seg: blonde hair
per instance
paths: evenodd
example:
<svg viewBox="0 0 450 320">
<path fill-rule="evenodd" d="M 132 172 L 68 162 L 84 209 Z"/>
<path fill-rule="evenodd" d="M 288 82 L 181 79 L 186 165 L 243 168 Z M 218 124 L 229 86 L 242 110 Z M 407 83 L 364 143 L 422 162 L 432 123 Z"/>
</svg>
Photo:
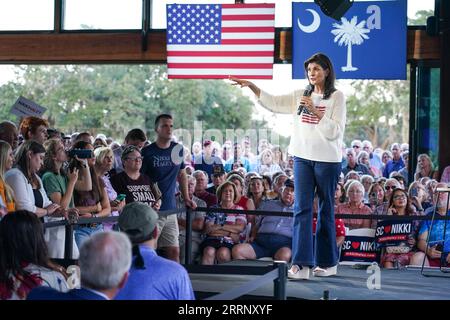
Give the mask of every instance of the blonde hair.
<svg viewBox="0 0 450 320">
<path fill-rule="evenodd" d="M 111 148 L 107 147 L 99 147 L 94 150 L 95 162 L 97 165 L 101 165 L 104 160 L 106 156 L 113 156 L 113 152 Z"/>
<path fill-rule="evenodd" d="M 12 149 L 9 143 L 5 141 L 1 140 L 0 141 L 0 182 L 3 183 L 5 189 L 6 201 L 4 202 L 9 202 L 13 201 L 14 197 L 13 194 L 14 194 L 12 189 L 11 188 L 6 182 L 4 177 L 6 169 L 6 163 L 8 159 L 9 155 L 9 150 Z"/>
<path fill-rule="evenodd" d="M 272 159 L 270 164 L 274 164 L 274 155 L 271 149 L 266 149 L 262 151 L 260 155 L 260 161 L 262 165 L 265 165 L 264 158 L 264 157 L 266 154 L 270 154 L 270 155 Z"/>
<path fill-rule="evenodd" d="M 422 158 L 426 158 L 430 165 L 430 172 L 431 174 L 434 170 L 434 165 L 431 159 L 428 154 L 423 153 L 423 154 L 418 155 L 417 160 L 416 170 L 415 173 L 419 173 L 421 171 L 419 165 L 419 160 Z"/>
<path fill-rule="evenodd" d="M 56 155 L 56 149 L 58 145 L 62 141 L 59 139 L 54 139 L 54 138 L 48 140 L 44 142 L 44 147 L 46 151 L 45 150 L 44 163 L 43 172 L 49 171 L 55 174 L 59 174 L 64 175 L 64 171 L 62 167 L 61 168 L 59 172 L 56 169 L 55 160 L 53 159 Z"/>
</svg>

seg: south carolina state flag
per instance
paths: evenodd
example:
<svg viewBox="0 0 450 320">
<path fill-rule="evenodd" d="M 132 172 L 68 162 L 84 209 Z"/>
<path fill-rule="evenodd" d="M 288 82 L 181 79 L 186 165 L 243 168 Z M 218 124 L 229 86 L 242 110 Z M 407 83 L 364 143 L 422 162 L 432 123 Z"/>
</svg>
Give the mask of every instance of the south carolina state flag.
<svg viewBox="0 0 450 320">
<path fill-rule="evenodd" d="M 275 4 L 167 4 L 167 55 L 168 77 L 172 79 L 178 78 L 191 79 L 218 79 L 233 76 L 250 79 L 272 79 L 273 72 L 274 40 L 275 26 L 274 28 Z"/>
</svg>

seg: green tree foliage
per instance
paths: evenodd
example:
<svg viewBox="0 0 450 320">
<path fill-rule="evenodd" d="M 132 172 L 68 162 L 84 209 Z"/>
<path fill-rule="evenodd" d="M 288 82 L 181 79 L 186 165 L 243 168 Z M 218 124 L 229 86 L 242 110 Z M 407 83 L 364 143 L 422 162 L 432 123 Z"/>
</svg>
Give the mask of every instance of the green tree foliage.
<svg viewBox="0 0 450 320">
<path fill-rule="evenodd" d="M 374 146 L 379 146 L 387 149 L 392 142 L 408 142 L 409 138 L 409 81 L 379 81 L 365 80 L 363 81 L 353 81 L 352 85 L 355 90 L 355 94 L 347 99 L 347 122 L 345 138 L 348 145 L 352 140 L 362 138 L 370 140 Z M 426 25 L 426 19 L 434 14 L 433 10 L 419 10 L 413 19 L 408 19 L 408 25 Z"/>
<path fill-rule="evenodd" d="M 0 87 L 1 118 L 16 121 L 15 116 L 9 114 L 9 110 L 20 95 L 32 100 L 48 109 L 45 114 L 52 126 L 65 132 L 88 131 L 95 134 L 100 132 L 121 140 L 129 129 L 136 127 L 145 128 L 152 138 L 155 115 L 162 113 L 171 113 L 174 117 L 175 127 L 192 130 L 194 121 L 203 121 L 203 130 L 212 128 L 223 130 L 236 128 L 247 129 L 257 124 L 251 120 L 253 104 L 249 98 L 243 95 L 241 90 L 219 80 L 168 80 L 166 65 L 71 65 L 53 66 L 27 66 L 17 67 L 17 79 Z M 263 127 L 267 124 L 258 122 L 258 127 Z"/>
<path fill-rule="evenodd" d="M 433 16 L 434 14 L 434 10 L 420 10 L 418 11 L 417 11 L 414 18 L 412 19 L 408 18 L 408 25 L 415 25 L 413 26 L 422 25 L 426 25 L 426 21 L 429 16 Z"/>
<path fill-rule="evenodd" d="M 393 142 L 408 142 L 409 116 L 409 81 L 389 80 L 391 81 L 371 80 L 353 81 L 352 85 L 355 90 L 355 94 L 347 98 L 347 123 L 345 137 L 346 142 L 349 143 L 354 139 L 367 139 L 375 146 L 386 148 Z"/>
</svg>

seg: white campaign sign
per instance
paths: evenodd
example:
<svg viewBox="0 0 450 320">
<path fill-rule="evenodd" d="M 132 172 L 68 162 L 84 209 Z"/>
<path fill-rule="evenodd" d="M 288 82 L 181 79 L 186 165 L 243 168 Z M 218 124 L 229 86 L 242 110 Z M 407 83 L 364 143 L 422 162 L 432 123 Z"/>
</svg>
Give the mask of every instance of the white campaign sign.
<svg viewBox="0 0 450 320">
<path fill-rule="evenodd" d="M 47 109 L 39 105 L 33 101 L 27 99 L 22 96 L 20 96 L 11 109 L 11 113 L 16 115 L 20 117 L 25 117 L 30 116 L 41 117 L 43 114 Z"/>
</svg>

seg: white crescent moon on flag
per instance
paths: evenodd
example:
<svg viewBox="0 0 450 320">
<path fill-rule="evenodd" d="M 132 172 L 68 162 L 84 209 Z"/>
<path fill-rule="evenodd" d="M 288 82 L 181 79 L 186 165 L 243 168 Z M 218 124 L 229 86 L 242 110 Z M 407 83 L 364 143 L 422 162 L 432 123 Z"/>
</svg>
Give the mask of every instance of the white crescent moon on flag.
<svg viewBox="0 0 450 320">
<path fill-rule="evenodd" d="M 306 11 L 310 11 L 313 16 L 313 21 L 310 25 L 306 26 L 301 24 L 299 18 L 297 20 L 298 27 L 304 32 L 306 33 L 310 33 L 314 32 L 319 28 L 321 20 L 319 15 L 315 10 L 311 9 L 306 9 Z"/>
</svg>

